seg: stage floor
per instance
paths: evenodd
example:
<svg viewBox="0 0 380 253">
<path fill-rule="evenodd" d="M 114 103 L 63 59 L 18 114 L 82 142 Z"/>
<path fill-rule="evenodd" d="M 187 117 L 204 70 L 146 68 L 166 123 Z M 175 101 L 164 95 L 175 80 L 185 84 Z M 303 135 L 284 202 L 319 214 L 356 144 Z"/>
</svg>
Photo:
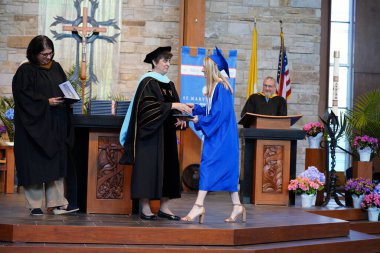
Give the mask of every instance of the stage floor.
<svg viewBox="0 0 380 253">
<path fill-rule="evenodd" d="M 58 249 L 69 247 L 71 252 L 88 252 L 83 249 L 97 248 L 103 250 L 95 252 L 112 252 L 105 249 L 121 249 L 115 252 L 145 252 L 148 247 L 150 252 L 166 252 L 191 251 L 220 252 L 226 250 L 237 252 L 248 250 L 252 252 L 286 252 L 283 248 L 297 252 L 380 252 L 380 239 L 377 235 L 354 231 L 350 227 L 352 222 L 335 217 L 341 217 L 344 213 L 354 211 L 359 219 L 363 219 L 363 211 L 337 206 L 333 201 L 326 207 L 315 207 L 308 209 L 301 209 L 298 197 L 295 206 L 252 205 L 246 203 L 247 215 L 247 223 L 225 223 L 224 219 L 230 214 L 232 207 L 229 193 L 209 193 L 205 202 L 206 213 L 204 224 L 159 219 L 154 221 L 142 220 L 136 215 L 87 214 L 80 212 L 74 214 L 33 216 L 25 209 L 23 193 L 15 194 L 0 194 L 0 242 L 0 252 L 62 252 Z M 196 197 L 196 193 L 184 193 L 180 199 L 176 199 L 171 202 L 171 209 L 176 215 L 185 216 L 192 206 Z M 331 216 L 320 215 L 322 212 L 340 214 Z M 351 251 L 341 251 L 348 247 L 353 247 Z M 319 251 L 309 251 L 313 248 Z"/>
<path fill-rule="evenodd" d="M 302 218 L 315 219 L 319 222 L 323 222 L 320 218 L 310 214 L 301 208 L 300 199 L 296 197 L 296 205 L 288 207 L 287 206 L 257 205 L 245 204 L 247 211 L 247 222 L 243 223 L 239 222 L 234 224 L 225 223 L 223 219 L 227 218 L 232 210 L 232 206 L 229 194 L 222 192 L 214 193 L 212 192 L 207 195 L 205 202 L 206 215 L 204 224 L 176 221 L 170 221 L 160 218 L 154 221 L 147 221 L 141 219 L 136 215 L 88 214 L 81 212 L 63 215 L 57 215 L 47 214 L 44 208 L 45 215 L 41 216 L 31 216 L 25 206 L 24 193 L 6 194 L 0 194 L 0 223 L 7 224 L 17 222 L 25 224 L 33 224 L 37 225 L 48 224 L 75 225 L 80 225 L 95 226 L 99 225 L 106 226 L 122 226 L 127 224 L 129 226 L 154 226 L 159 225 L 172 226 L 222 228 L 254 226 L 269 225 L 294 225 L 294 223 L 305 223 Z M 182 217 L 186 215 L 194 203 L 196 197 L 196 193 L 183 193 L 182 198 L 172 200 L 170 207 L 175 214 Z M 308 209 L 319 210 L 345 210 L 346 208 L 340 207 L 331 201 L 327 207 L 315 207 Z"/>
</svg>

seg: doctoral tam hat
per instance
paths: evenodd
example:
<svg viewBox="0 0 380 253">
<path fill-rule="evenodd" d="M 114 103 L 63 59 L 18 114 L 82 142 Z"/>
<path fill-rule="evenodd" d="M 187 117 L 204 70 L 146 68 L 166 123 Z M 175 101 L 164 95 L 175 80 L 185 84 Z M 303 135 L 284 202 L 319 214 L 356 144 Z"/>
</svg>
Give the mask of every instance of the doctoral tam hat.
<svg viewBox="0 0 380 253">
<path fill-rule="evenodd" d="M 221 51 L 216 47 L 215 53 L 209 56 L 217 65 L 218 66 L 218 70 L 220 71 L 224 70 L 228 76 L 229 77 L 230 77 L 229 73 L 229 69 L 228 64 Z"/>
<path fill-rule="evenodd" d="M 144 60 L 145 63 L 152 63 L 155 58 L 159 55 L 164 52 L 171 52 L 171 46 L 167 46 L 169 47 L 159 47 L 153 51 L 147 54 Z"/>
</svg>

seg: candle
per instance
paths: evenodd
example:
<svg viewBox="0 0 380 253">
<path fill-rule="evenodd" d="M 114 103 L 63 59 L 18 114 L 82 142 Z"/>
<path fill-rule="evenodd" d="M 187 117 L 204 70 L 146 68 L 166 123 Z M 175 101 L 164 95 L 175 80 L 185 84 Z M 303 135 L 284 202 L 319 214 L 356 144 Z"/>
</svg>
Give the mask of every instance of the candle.
<svg viewBox="0 0 380 253">
<path fill-rule="evenodd" d="M 332 110 L 335 115 L 338 116 L 338 97 L 339 71 L 339 64 L 340 52 L 338 51 L 334 51 L 334 60 L 333 79 L 333 91 L 332 106 Z"/>
</svg>

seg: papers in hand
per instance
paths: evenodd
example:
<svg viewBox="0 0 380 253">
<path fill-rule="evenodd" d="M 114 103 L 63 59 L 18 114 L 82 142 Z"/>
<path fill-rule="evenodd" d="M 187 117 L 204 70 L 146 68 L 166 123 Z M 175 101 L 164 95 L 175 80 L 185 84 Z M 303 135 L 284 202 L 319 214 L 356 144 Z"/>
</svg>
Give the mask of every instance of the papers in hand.
<svg viewBox="0 0 380 253">
<path fill-rule="evenodd" d="M 183 119 L 185 120 L 194 118 L 194 116 L 187 114 L 183 113 L 181 114 L 173 114 L 174 117 L 178 118 Z"/>
<path fill-rule="evenodd" d="M 79 95 L 77 93 L 70 82 L 71 81 L 67 81 L 59 85 L 60 88 L 64 95 L 64 97 L 65 99 L 69 99 L 79 101 L 80 99 Z"/>
</svg>

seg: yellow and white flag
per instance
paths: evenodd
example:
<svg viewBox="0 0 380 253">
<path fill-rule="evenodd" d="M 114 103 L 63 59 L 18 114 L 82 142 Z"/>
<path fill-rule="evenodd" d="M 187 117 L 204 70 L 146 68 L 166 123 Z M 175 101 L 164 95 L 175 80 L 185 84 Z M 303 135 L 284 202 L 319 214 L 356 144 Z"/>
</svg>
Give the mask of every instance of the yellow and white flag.
<svg viewBox="0 0 380 253">
<path fill-rule="evenodd" d="M 247 91 L 246 98 L 248 99 L 250 95 L 257 92 L 258 69 L 257 60 L 257 37 L 256 22 L 255 22 L 252 34 L 252 47 L 251 54 L 249 71 L 248 76 Z"/>
</svg>

